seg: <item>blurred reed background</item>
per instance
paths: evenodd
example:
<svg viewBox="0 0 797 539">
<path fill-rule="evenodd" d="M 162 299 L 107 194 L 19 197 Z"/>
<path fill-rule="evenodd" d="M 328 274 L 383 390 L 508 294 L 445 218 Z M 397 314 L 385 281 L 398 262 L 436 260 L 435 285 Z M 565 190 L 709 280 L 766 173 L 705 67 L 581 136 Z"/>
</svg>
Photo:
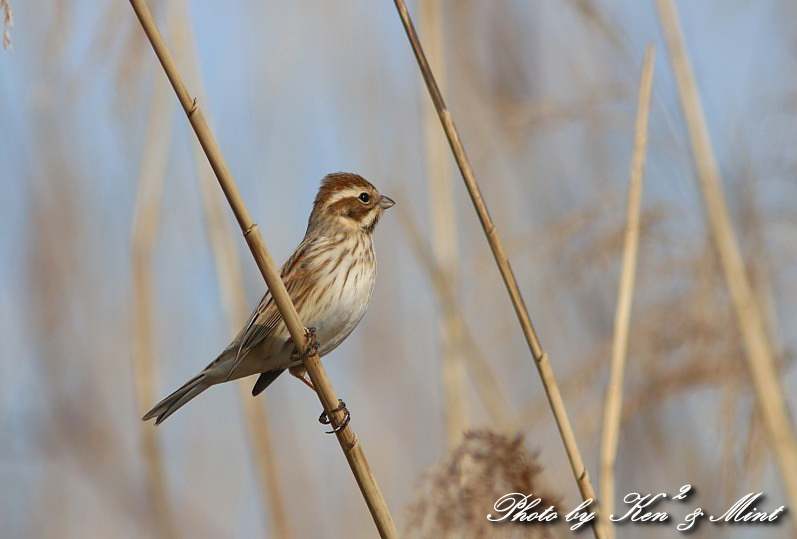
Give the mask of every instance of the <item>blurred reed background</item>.
<svg viewBox="0 0 797 539">
<path fill-rule="evenodd" d="M 0 51 L 0 520 L 3 537 L 372 537 L 374 527 L 335 441 L 323 434 L 317 397 L 286 377 L 243 410 L 234 384 L 213 388 L 154 431 L 138 421 L 142 411 L 209 362 L 230 339 L 236 319 L 255 305 L 265 287 L 228 210 L 196 151 L 194 138 L 127 2 L 10 0 L 12 51 Z M 582 454 L 597 486 L 600 432 L 612 345 L 639 77 L 645 43 L 657 48 L 615 482 L 616 508 L 625 492 L 674 492 L 688 482 L 698 491 L 683 503 L 663 505 L 675 521 L 696 507 L 722 512 L 743 494 L 762 489 L 769 509 L 789 504 L 751 387 L 741 335 L 703 207 L 675 83 L 653 1 L 492 2 L 410 2 L 433 68 L 443 76 L 446 97 L 560 385 Z M 423 471 L 440 469 L 463 427 L 522 433 L 526 452 L 535 454 L 550 496 L 573 508 L 579 497 L 538 379 L 500 279 L 438 125 L 429 122 L 428 98 L 391 2 L 301 2 L 172 2 L 150 3 L 192 91 L 198 94 L 235 179 L 276 260 L 281 262 L 300 240 L 320 177 L 336 169 L 360 172 L 399 203 L 376 230 L 379 277 L 369 312 L 355 333 L 324 362 L 335 387 L 354 413 L 352 421 L 399 527 L 417 533 L 417 508 L 430 498 Z M 797 227 L 797 40 L 794 2 L 679 1 L 680 18 L 737 237 L 789 405 L 795 406 Z M 732 528 L 701 524 L 699 537 L 791 537 L 791 516 L 779 526 Z M 677 537 L 672 523 L 665 526 L 617 526 L 617 537 Z M 560 524 L 550 532 L 563 538 L 570 533 Z M 511 442 L 500 442 L 502 463 Z"/>
</svg>

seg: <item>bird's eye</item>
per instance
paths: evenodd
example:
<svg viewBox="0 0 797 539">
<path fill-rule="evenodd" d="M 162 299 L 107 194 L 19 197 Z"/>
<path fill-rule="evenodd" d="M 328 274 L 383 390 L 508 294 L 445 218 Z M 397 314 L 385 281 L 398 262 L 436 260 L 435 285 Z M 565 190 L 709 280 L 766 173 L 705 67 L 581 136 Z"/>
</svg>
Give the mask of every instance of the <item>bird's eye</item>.
<svg viewBox="0 0 797 539">
<path fill-rule="evenodd" d="M 364 203 L 368 203 L 370 201 L 370 197 L 367 193 L 363 192 L 358 197 L 359 200 Z"/>
</svg>

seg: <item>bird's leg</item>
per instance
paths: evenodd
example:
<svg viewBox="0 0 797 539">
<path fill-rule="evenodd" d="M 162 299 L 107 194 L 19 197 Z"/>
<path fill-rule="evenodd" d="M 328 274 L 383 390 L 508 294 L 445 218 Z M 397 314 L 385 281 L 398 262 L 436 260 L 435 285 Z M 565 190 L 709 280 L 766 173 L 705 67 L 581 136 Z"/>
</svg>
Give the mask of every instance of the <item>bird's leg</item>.
<svg viewBox="0 0 797 539">
<path fill-rule="evenodd" d="M 347 426 L 350 421 L 351 417 L 350 413 L 347 409 L 344 401 L 338 398 L 338 406 L 329 412 L 332 413 L 339 411 L 344 411 L 344 416 L 339 425 L 333 427 L 331 431 L 326 431 L 327 434 L 335 434 Z M 330 415 L 323 411 L 319 418 L 319 422 L 325 425 L 331 425 Z"/>
<path fill-rule="evenodd" d="M 300 380 L 312 390 L 315 391 L 315 389 L 304 368 L 302 365 L 298 365 L 289 368 L 289 373 Z"/>
<path fill-rule="evenodd" d="M 317 328 L 310 327 L 305 329 L 305 335 L 307 342 L 307 346 L 304 352 L 300 353 L 295 348 L 290 357 L 293 362 L 302 362 L 314 353 L 317 353 L 319 346 L 315 332 Z"/>
<path fill-rule="evenodd" d="M 291 360 L 300 364 L 289 368 L 289 373 L 303 382 L 308 387 L 312 390 L 316 391 L 312 382 L 309 378 L 304 367 L 301 363 L 311 355 L 318 352 L 319 345 L 315 333 L 315 327 L 305 328 L 305 334 L 307 341 L 307 346 L 305 351 L 301 353 L 294 349 L 291 355 Z M 332 430 L 325 433 L 329 434 L 335 434 L 347 426 L 350 421 L 351 417 L 350 413 L 347 409 L 344 401 L 338 398 L 338 406 L 329 412 L 343 411 L 344 415 L 341 421 L 337 426 L 333 426 Z M 330 415 L 323 411 L 319 417 L 319 422 L 325 425 L 331 425 Z"/>
</svg>

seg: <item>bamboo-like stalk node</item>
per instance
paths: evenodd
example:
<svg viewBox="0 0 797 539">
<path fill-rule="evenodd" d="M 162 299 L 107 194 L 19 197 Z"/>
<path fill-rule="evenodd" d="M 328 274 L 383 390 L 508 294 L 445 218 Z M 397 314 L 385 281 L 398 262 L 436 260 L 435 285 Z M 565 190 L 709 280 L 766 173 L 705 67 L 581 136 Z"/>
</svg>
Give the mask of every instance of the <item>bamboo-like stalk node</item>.
<svg viewBox="0 0 797 539">
<path fill-rule="evenodd" d="M 457 130 L 427 60 L 404 0 L 393 0 L 421 72 L 463 179 L 480 221 L 514 308 L 540 377 L 565 448 L 582 499 L 595 502 L 591 508 L 597 517 L 590 522 L 596 539 L 605 539 L 603 516 L 598 507 L 597 498 L 579 450 L 547 355 L 542 348 L 527 311 L 518 285 L 494 223 L 489 214 Z"/>
<path fill-rule="evenodd" d="M 308 347 L 304 327 L 266 247 L 259 231 L 248 211 L 196 100 L 189 95 L 174 61 L 156 27 L 145 0 L 130 0 L 131 5 L 143 28 L 188 118 L 217 178 L 284 322 L 299 353 L 304 353 Z M 334 428 L 338 428 L 336 435 L 345 455 L 381 537 L 397 538 L 398 534 L 384 499 L 367 462 L 359 441 L 348 424 L 343 424 L 346 412 L 338 407 L 338 399 L 315 351 L 302 361 L 325 411 Z"/>
</svg>

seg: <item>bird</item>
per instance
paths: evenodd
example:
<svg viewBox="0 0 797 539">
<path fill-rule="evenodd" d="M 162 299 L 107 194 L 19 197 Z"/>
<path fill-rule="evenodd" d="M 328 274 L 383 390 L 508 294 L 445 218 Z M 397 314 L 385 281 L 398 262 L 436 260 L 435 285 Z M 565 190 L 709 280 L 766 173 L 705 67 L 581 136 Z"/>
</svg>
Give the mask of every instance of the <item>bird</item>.
<svg viewBox="0 0 797 539">
<path fill-rule="evenodd" d="M 303 323 L 307 329 L 308 340 L 321 358 L 335 349 L 353 331 L 365 314 L 373 292 L 376 274 L 376 260 L 372 238 L 374 230 L 383 213 L 396 203 L 390 198 L 381 194 L 368 180 L 354 173 L 336 172 L 325 176 L 316 195 L 303 240 L 281 268 L 280 275 Z M 155 418 L 155 425 L 160 424 L 180 408 L 213 385 L 259 374 L 252 391 L 253 396 L 260 395 L 285 369 L 312 388 L 312 383 L 307 379 L 298 353 L 270 293 L 266 292 L 242 329 L 226 348 L 203 370 L 157 404 L 143 417 L 144 421 Z"/>
</svg>

